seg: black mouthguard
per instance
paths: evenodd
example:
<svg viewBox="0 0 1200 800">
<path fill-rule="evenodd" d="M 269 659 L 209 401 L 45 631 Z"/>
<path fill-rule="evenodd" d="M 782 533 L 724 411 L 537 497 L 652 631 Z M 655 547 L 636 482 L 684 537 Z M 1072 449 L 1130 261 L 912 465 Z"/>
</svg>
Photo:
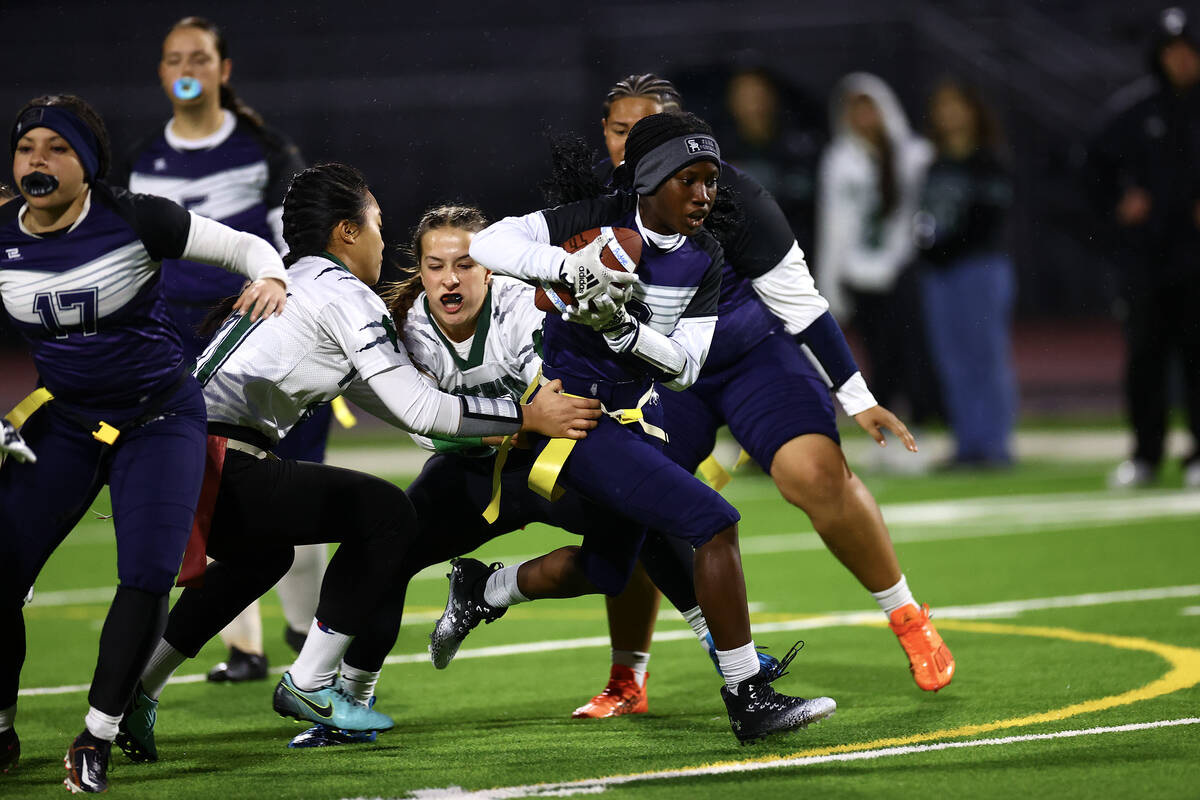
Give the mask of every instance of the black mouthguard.
<svg viewBox="0 0 1200 800">
<path fill-rule="evenodd" d="M 33 172 L 23 177 L 21 181 L 21 188 L 27 194 L 34 197 L 42 197 L 53 193 L 59 186 L 59 181 L 55 176 L 38 172 Z"/>
</svg>

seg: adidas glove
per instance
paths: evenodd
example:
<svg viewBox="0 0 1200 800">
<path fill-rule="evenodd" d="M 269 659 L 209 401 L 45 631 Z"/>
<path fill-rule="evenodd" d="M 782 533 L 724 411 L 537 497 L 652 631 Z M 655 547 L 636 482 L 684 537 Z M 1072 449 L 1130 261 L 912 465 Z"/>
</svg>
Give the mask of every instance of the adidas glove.
<svg viewBox="0 0 1200 800">
<path fill-rule="evenodd" d="M 577 308 L 582 308 L 586 302 L 604 295 L 623 303 L 631 295 L 631 286 L 637 279 L 635 274 L 611 270 L 601 262 L 601 254 L 613 237 L 602 234 L 580 250 L 567 254 L 560 269 L 561 280 L 567 285 L 575 299 Z"/>
<path fill-rule="evenodd" d="M 562 320 L 584 325 L 604 335 L 609 348 L 616 352 L 623 352 L 627 349 L 638 324 L 636 320 L 630 317 L 623 303 L 619 302 L 608 295 L 602 295 L 562 315 Z"/>
<path fill-rule="evenodd" d="M 31 448 L 27 445 L 14 425 L 6 419 L 0 419 L 0 455 L 10 456 L 22 463 L 35 463 L 37 459 Z"/>
</svg>

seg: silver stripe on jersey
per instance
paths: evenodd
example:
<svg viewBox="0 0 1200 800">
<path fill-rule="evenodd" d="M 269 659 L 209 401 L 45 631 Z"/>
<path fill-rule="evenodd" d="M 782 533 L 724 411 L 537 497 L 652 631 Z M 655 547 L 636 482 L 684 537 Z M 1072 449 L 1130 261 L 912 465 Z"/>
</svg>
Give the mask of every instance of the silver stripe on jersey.
<svg viewBox="0 0 1200 800">
<path fill-rule="evenodd" d="M 698 286 L 676 287 L 639 283 L 634 285 L 633 297 L 644 303 L 651 309 L 652 315 L 648 323 L 652 329 L 665 335 L 669 335 L 698 290 Z"/>
<path fill-rule="evenodd" d="M 141 241 L 135 241 L 68 271 L 51 273 L 45 271 L 6 269 L 0 271 L 0 287 L 7 310 L 20 323 L 37 325 L 42 322 L 35 308 L 35 296 L 45 294 L 56 294 L 62 291 L 95 290 L 97 298 L 97 318 L 103 318 L 119 310 L 134 298 L 148 282 L 154 279 L 159 269 L 159 264 L 151 259 Z M 83 309 L 77 305 L 64 308 L 56 307 L 63 325 L 69 327 L 82 324 Z"/>
<path fill-rule="evenodd" d="M 189 210 L 206 217 L 217 220 L 226 219 L 263 201 L 263 193 L 268 181 L 268 166 L 264 160 L 249 165 L 217 172 L 198 179 L 183 177 L 172 177 L 136 172 L 130 175 L 129 183 L 131 191 L 163 196 L 185 206 Z"/>
</svg>

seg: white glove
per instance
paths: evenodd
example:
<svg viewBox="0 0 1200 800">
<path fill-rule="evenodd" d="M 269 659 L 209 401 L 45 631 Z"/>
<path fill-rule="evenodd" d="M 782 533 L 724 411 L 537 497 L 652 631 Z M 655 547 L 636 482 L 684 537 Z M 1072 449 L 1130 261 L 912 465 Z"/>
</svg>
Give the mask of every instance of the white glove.
<svg viewBox="0 0 1200 800">
<path fill-rule="evenodd" d="M 632 273 L 611 270 L 600 261 L 603 250 L 612 239 L 611 235 L 601 234 L 586 246 L 566 256 L 560 270 L 561 279 L 569 288 L 576 301 L 576 307 L 582 308 L 584 303 L 605 294 L 623 304 L 631 295 L 632 285 L 638 278 Z"/>
<path fill-rule="evenodd" d="M 584 325 L 604 335 L 607 345 L 615 352 L 623 352 L 630 341 L 630 334 L 636 331 L 638 323 L 631 317 L 623 304 L 605 294 L 589 301 L 578 308 L 562 315 L 562 320 Z"/>
<path fill-rule="evenodd" d="M 6 419 L 0 419 L 0 455 L 10 455 L 19 462 L 26 463 L 35 463 L 37 459 L 33 451 L 25 442 L 16 428 Z"/>
</svg>

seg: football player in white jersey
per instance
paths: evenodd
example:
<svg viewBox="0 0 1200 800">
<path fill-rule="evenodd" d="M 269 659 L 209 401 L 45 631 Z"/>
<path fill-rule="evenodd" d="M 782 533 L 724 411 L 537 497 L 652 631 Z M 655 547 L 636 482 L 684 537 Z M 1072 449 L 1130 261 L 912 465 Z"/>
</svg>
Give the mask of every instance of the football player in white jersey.
<svg viewBox="0 0 1200 800">
<path fill-rule="evenodd" d="M 408 581 L 422 569 L 474 550 L 482 543 L 536 521 L 556 526 L 584 537 L 581 545 L 562 548 L 538 562 L 523 590 L 536 597 L 555 597 L 558 577 L 571 567 L 570 554 L 582 552 L 584 568 L 576 578 L 616 592 L 632 568 L 629 540 L 640 535 L 640 526 L 569 491 L 552 503 L 527 488 L 532 453 L 524 449 L 510 450 L 496 437 L 433 437 L 414 434 L 416 442 L 435 452 L 407 492 L 417 512 L 420 534 L 406 553 L 400 579 L 393 585 L 392 616 L 374 615 L 383 626 L 357 637 L 346 654 L 341 668 L 342 684 L 362 702 L 370 701 L 381 668 L 397 637 Z M 519 398 L 538 377 L 541 361 L 536 345 L 546 314 L 534 305 L 534 287 L 521 281 L 492 274 L 473 260 L 468 252 L 474 234 L 489 224 L 481 211 L 468 205 L 431 207 L 417 225 L 409 252 L 416 264 L 408 279 L 383 291 L 415 366 L 433 378 L 444 391 L 466 396 Z M 653 578 L 681 612 L 698 611 L 688 560 L 680 560 L 670 551 L 662 561 L 650 559 Z M 362 741 L 363 737 L 318 724 L 293 740 L 292 747 L 311 747 Z M 501 490 L 493 494 L 493 476 L 499 462 Z M 486 519 L 481 513 L 494 499 L 494 514 Z"/>
<path fill-rule="evenodd" d="M 301 418 L 340 393 L 394 425 L 425 435 L 502 436 L 525 430 L 581 439 L 599 416 L 598 404 L 552 391 L 547 399 L 522 406 L 507 399 L 457 397 L 439 391 L 413 367 L 382 301 L 370 288 L 378 279 L 383 258 L 382 214 L 361 173 L 343 164 L 324 164 L 296 175 L 283 205 L 291 313 L 266 326 L 237 315 L 227 319 L 195 367 L 209 414 L 208 468 L 191 546 L 203 542 L 207 522 L 207 554 L 215 560 L 206 567 L 200 549 L 189 548 L 180 579 L 187 582 L 142 676 L 142 684 L 123 721 L 117 744 L 134 760 L 156 760 L 153 730 L 157 700 L 170 675 L 251 601 L 271 587 L 291 564 L 293 546 L 336 538 L 341 542 L 326 572 L 317 613 L 298 659 L 275 688 L 274 707 L 279 714 L 328 724 L 341 730 L 374 731 L 392 728 L 392 719 L 355 700 L 337 680 L 341 659 L 356 634 L 378 627 L 374 618 L 388 611 L 393 582 L 417 532 L 413 508 L 402 490 L 383 479 L 317 463 L 279 460 L 268 451 Z M 191 583 L 193 565 L 204 584 Z"/>
</svg>

